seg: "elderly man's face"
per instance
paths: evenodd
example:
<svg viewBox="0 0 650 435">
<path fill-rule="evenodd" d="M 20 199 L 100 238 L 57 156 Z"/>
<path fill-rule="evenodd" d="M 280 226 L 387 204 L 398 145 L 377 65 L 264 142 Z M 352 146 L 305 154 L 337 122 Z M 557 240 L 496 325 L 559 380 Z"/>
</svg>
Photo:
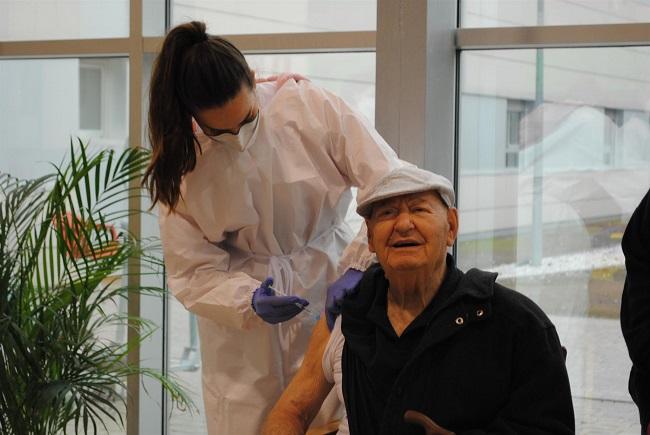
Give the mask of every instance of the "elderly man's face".
<svg viewBox="0 0 650 435">
<path fill-rule="evenodd" d="M 447 208 L 436 192 L 430 191 L 399 196 L 381 201 L 374 205 L 370 219 L 367 221 L 369 249 L 377 254 L 378 260 L 384 268 L 403 271 L 424 268 L 431 268 L 435 269 L 444 265 L 447 248 L 453 244 L 457 234 L 458 226 L 457 212 L 455 208 Z"/>
</svg>

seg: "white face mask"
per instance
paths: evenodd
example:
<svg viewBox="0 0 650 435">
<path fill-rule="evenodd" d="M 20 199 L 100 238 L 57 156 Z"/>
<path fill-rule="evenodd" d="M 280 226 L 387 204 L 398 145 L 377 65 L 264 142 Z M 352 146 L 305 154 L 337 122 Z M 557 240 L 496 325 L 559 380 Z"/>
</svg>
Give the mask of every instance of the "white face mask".
<svg viewBox="0 0 650 435">
<path fill-rule="evenodd" d="M 220 144 L 236 148 L 241 152 L 245 150 L 254 142 L 258 129 L 260 117 L 260 112 L 258 109 L 258 112 L 254 119 L 240 127 L 238 134 L 226 133 L 216 136 L 209 136 L 215 141 Z"/>
</svg>

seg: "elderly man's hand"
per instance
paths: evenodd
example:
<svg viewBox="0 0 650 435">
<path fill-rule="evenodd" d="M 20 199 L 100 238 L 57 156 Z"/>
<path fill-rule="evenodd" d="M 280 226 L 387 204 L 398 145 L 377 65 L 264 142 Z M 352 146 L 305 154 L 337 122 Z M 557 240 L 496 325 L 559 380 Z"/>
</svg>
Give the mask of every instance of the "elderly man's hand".
<svg viewBox="0 0 650 435">
<path fill-rule="evenodd" d="M 438 425 L 434 421 L 424 414 L 417 411 L 407 410 L 404 415 L 404 419 L 407 423 L 414 424 L 421 426 L 425 431 L 425 435 L 455 435 L 455 433 L 448 430 Z"/>
</svg>

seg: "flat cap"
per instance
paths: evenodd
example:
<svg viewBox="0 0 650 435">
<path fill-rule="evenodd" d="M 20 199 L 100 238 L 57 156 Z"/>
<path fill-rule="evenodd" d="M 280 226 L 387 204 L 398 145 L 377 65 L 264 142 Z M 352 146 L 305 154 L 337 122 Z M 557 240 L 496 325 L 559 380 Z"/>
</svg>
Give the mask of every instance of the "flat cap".
<svg viewBox="0 0 650 435">
<path fill-rule="evenodd" d="M 394 169 L 382 177 L 373 185 L 366 189 L 360 190 L 357 199 L 357 213 L 367 219 L 371 216 L 373 203 L 389 198 L 402 195 L 433 190 L 438 192 L 443 201 L 448 208 L 454 206 L 455 200 L 455 194 L 451 182 L 445 177 L 410 164 L 408 164 Z"/>
</svg>

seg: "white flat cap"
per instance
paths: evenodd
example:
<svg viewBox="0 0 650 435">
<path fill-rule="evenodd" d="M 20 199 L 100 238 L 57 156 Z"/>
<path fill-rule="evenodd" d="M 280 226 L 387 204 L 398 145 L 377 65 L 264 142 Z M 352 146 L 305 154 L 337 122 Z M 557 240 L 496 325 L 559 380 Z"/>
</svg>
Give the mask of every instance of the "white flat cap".
<svg viewBox="0 0 650 435">
<path fill-rule="evenodd" d="M 358 203 L 356 211 L 360 215 L 365 218 L 370 218 L 372 211 L 372 205 L 378 201 L 397 196 L 408 194 L 433 190 L 438 192 L 443 201 L 448 208 L 454 206 L 455 200 L 455 194 L 451 182 L 445 177 L 409 164 L 402 166 L 391 171 L 379 179 L 376 184 L 366 189 L 360 190 L 357 199 Z"/>
</svg>

